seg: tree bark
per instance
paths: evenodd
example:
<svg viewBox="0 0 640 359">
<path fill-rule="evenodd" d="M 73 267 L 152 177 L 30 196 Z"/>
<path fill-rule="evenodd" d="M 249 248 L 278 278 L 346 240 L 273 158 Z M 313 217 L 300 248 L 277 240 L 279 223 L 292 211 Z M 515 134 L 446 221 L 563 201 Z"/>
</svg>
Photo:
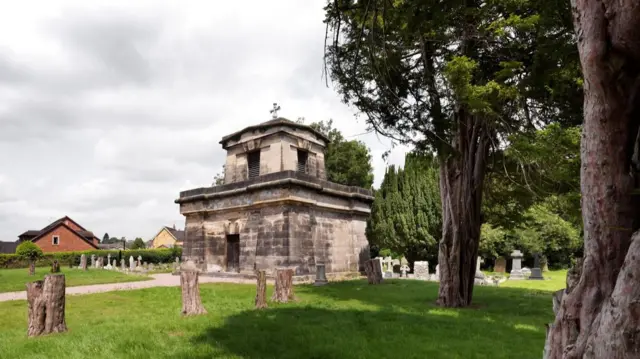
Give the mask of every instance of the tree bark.
<svg viewBox="0 0 640 359">
<path fill-rule="evenodd" d="M 481 119 L 468 113 L 462 107 L 458 112 L 457 122 L 459 126 L 453 146 L 456 152 L 445 158 L 441 156 L 440 173 L 440 187 L 443 219 L 442 236 L 439 246 L 438 260 L 440 275 L 440 282 L 437 304 L 446 307 L 463 307 L 471 304 L 480 234 L 480 229 L 482 222 L 481 208 L 483 184 L 486 170 L 486 161 L 489 149 L 489 134 Z"/>
<path fill-rule="evenodd" d="M 182 270 L 180 273 L 181 288 L 182 296 L 182 314 L 186 316 L 194 315 L 207 314 L 206 310 L 202 305 L 199 287 L 199 272 L 195 270 Z"/>
<path fill-rule="evenodd" d="M 286 303 L 290 300 L 295 300 L 292 283 L 293 279 L 293 269 L 277 269 L 276 272 L 275 290 L 272 297 L 272 301 L 283 303 Z"/>
<path fill-rule="evenodd" d="M 257 291 L 255 301 L 255 305 L 257 309 L 267 308 L 266 295 L 266 273 L 264 270 L 256 271 L 257 283 Z"/>
<path fill-rule="evenodd" d="M 368 282 L 370 284 L 380 284 L 383 280 L 382 273 L 380 267 L 379 259 L 370 259 L 365 262 L 365 272 L 367 276 Z"/>
<path fill-rule="evenodd" d="M 639 166 L 637 135 L 640 122 L 640 40 L 640 2 L 627 0 L 618 1 L 572 0 L 575 27 L 584 81 L 584 121 L 581 145 L 581 184 L 584 231 L 584 260 L 581 275 L 575 287 L 564 296 L 554 323 L 549 333 L 549 358 L 640 358 L 638 317 L 640 313 L 638 307 L 640 281 L 637 257 L 640 253 L 638 241 L 631 242 L 632 233 L 638 230 L 639 196 L 632 196 Z"/>
<path fill-rule="evenodd" d="M 29 275 L 35 275 L 35 261 L 33 260 L 29 260 Z"/>
<path fill-rule="evenodd" d="M 27 283 L 28 319 L 28 336 L 30 337 L 67 331 L 65 320 L 65 276 L 60 273 L 55 275 L 46 275 L 44 280 Z"/>
</svg>

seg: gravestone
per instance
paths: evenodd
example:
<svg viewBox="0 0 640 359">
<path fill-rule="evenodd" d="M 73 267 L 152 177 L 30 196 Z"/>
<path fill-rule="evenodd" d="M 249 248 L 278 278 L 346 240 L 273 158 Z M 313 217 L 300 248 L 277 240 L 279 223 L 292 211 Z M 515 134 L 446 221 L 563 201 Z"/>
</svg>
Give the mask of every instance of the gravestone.
<svg viewBox="0 0 640 359">
<path fill-rule="evenodd" d="M 124 258 L 123 257 L 120 261 L 120 267 L 122 272 L 126 271 L 126 265 L 125 261 L 126 262 Z"/>
<path fill-rule="evenodd" d="M 82 254 L 81 256 L 79 269 L 86 270 L 87 270 L 87 258 L 85 254 Z"/>
<path fill-rule="evenodd" d="M 521 263 L 523 256 L 522 252 L 521 251 L 516 249 L 511 253 L 512 261 L 512 270 L 511 270 L 509 279 L 512 280 L 520 280 L 525 279 L 523 272 L 522 273 Z"/>
<path fill-rule="evenodd" d="M 539 254 L 536 253 L 534 256 L 534 267 L 531 271 L 530 275 L 528 279 L 533 280 L 542 280 L 545 278 L 542 276 L 542 272 L 540 262 L 540 258 Z"/>
<path fill-rule="evenodd" d="M 111 264 L 111 255 L 109 254 L 108 253 L 107 264 L 105 268 L 105 269 L 109 270 L 113 269 L 113 268 Z"/>
<path fill-rule="evenodd" d="M 400 268 L 401 274 L 402 272 L 402 277 L 406 278 L 407 277 L 407 273 L 410 269 L 408 265 L 407 264 L 403 264 Z"/>
<path fill-rule="evenodd" d="M 375 258 L 369 260 L 365 262 L 365 270 L 369 284 L 379 284 L 383 281 L 382 272 L 382 264 L 380 258 Z"/>
<path fill-rule="evenodd" d="M 139 255 L 137 258 L 137 267 L 141 267 L 142 265 L 142 257 Z"/>
<path fill-rule="evenodd" d="M 480 257 L 477 257 L 476 270 L 475 275 L 475 279 L 481 279 L 481 280 L 485 279 L 485 277 L 484 273 L 483 273 L 480 268 L 482 262 L 483 264 L 484 260 Z"/>
<path fill-rule="evenodd" d="M 114 259 L 112 261 L 112 268 L 115 270 L 117 270 L 117 261 L 118 260 Z"/>
<path fill-rule="evenodd" d="M 96 268 L 97 266 L 96 260 L 96 256 L 97 255 L 93 254 L 91 256 L 91 267 L 92 267 Z"/>
<path fill-rule="evenodd" d="M 132 255 L 131 257 L 130 255 L 129 260 L 129 269 L 130 271 L 134 271 L 135 269 L 135 261 Z"/>
<path fill-rule="evenodd" d="M 416 279 L 423 280 L 429 280 L 429 271 L 428 262 L 426 261 L 417 261 L 415 262 L 414 263 L 414 276 Z"/>
<path fill-rule="evenodd" d="M 326 272 L 325 264 L 320 263 L 316 263 L 316 278 L 314 284 L 316 286 L 320 286 L 324 285 L 328 283 L 328 281 L 326 277 Z"/>
<path fill-rule="evenodd" d="M 494 266 L 494 272 L 501 273 L 506 273 L 506 260 L 504 257 L 500 257 L 496 259 Z"/>
<path fill-rule="evenodd" d="M 389 256 L 385 258 L 383 262 L 385 264 L 384 267 L 384 278 L 392 278 L 393 276 L 393 259 Z"/>
</svg>

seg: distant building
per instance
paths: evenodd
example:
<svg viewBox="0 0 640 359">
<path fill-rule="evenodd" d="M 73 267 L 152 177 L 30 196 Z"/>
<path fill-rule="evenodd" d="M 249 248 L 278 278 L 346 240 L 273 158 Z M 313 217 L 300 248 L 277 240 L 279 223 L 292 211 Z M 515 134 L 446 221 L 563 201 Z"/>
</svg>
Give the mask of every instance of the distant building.
<svg viewBox="0 0 640 359">
<path fill-rule="evenodd" d="M 0 253 L 5 254 L 14 254 L 19 243 L 17 241 L 15 242 L 4 242 L 0 241 Z"/>
<path fill-rule="evenodd" d="M 99 239 L 94 236 L 93 232 L 89 231 L 67 216 L 53 222 L 40 230 L 29 230 L 19 235 L 18 244 L 25 241 L 32 241 L 45 252 L 61 252 L 76 251 L 93 250 L 98 249 Z"/>
<path fill-rule="evenodd" d="M 151 241 L 147 242 L 147 248 L 172 248 L 178 246 L 182 246 L 184 239 L 185 230 L 176 230 L 175 225 L 172 227 L 164 226 L 153 238 Z"/>
</svg>

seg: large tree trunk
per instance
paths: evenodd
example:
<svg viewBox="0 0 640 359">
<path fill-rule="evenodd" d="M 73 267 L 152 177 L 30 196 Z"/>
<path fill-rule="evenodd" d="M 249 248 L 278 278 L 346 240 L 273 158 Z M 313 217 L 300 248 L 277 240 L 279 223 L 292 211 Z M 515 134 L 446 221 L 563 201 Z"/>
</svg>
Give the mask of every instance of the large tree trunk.
<svg viewBox="0 0 640 359">
<path fill-rule="evenodd" d="M 290 300 L 295 300 L 292 283 L 293 281 L 293 269 L 277 269 L 276 272 L 275 290 L 272 296 L 272 301 L 283 303 L 286 303 Z"/>
<path fill-rule="evenodd" d="M 199 272 L 196 270 L 183 270 L 180 273 L 182 300 L 182 314 L 186 316 L 194 315 L 207 314 L 206 310 L 202 305 L 199 287 Z"/>
<path fill-rule="evenodd" d="M 259 271 L 256 271 L 257 283 L 257 288 L 256 292 L 255 305 L 257 309 L 267 308 L 266 295 L 266 273 L 263 269 Z"/>
<path fill-rule="evenodd" d="M 454 151 L 445 158 L 441 154 L 440 173 L 440 187 L 442 206 L 443 225 L 438 258 L 440 282 L 437 304 L 447 307 L 462 307 L 471 305 L 482 218 L 481 211 L 482 192 L 489 146 L 489 135 L 481 119 L 468 113 L 464 109 L 460 109 L 457 115 L 458 130 L 453 146 Z"/>
<path fill-rule="evenodd" d="M 46 275 L 44 280 L 27 283 L 28 319 L 28 336 L 30 337 L 67 331 L 65 320 L 65 276 L 60 274 L 58 275 Z"/>
<path fill-rule="evenodd" d="M 634 178 L 638 168 L 637 137 L 640 120 L 640 43 L 640 2 L 628 0 L 618 1 L 572 0 L 574 18 L 585 88 L 583 134 L 581 144 L 581 184 L 584 231 L 584 262 L 580 278 L 576 286 L 564 296 L 554 323 L 549 333 L 549 358 L 636 358 L 640 356 L 638 319 L 640 315 L 638 286 L 640 286 L 639 265 L 640 246 L 635 240 L 630 249 L 632 233 L 638 229 L 638 197 L 631 194 L 635 187 Z"/>
</svg>

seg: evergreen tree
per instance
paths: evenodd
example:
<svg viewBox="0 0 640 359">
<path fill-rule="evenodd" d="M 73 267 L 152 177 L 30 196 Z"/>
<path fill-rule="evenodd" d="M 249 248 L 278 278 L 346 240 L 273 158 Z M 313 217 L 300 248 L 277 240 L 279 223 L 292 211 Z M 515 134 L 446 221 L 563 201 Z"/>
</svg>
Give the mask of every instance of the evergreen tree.
<svg viewBox="0 0 640 359">
<path fill-rule="evenodd" d="M 405 156 L 405 167 L 396 169 L 393 165 L 388 167 L 380 187 L 375 193 L 375 199 L 372 205 L 372 212 L 367 228 L 367 236 L 374 249 L 386 249 L 398 254 L 403 255 L 412 263 L 416 260 L 427 259 L 434 267 L 437 261 L 438 250 L 437 243 L 441 233 L 441 219 L 438 166 L 435 158 L 429 155 L 422 155 L 410 153 Z"/>
<path fill-rule="evenodd" d="M 108 234 L 109 233 L 105 233 L 102 239 L 102 243 L 108 243 L 110 238 Z"/>
</svg>

